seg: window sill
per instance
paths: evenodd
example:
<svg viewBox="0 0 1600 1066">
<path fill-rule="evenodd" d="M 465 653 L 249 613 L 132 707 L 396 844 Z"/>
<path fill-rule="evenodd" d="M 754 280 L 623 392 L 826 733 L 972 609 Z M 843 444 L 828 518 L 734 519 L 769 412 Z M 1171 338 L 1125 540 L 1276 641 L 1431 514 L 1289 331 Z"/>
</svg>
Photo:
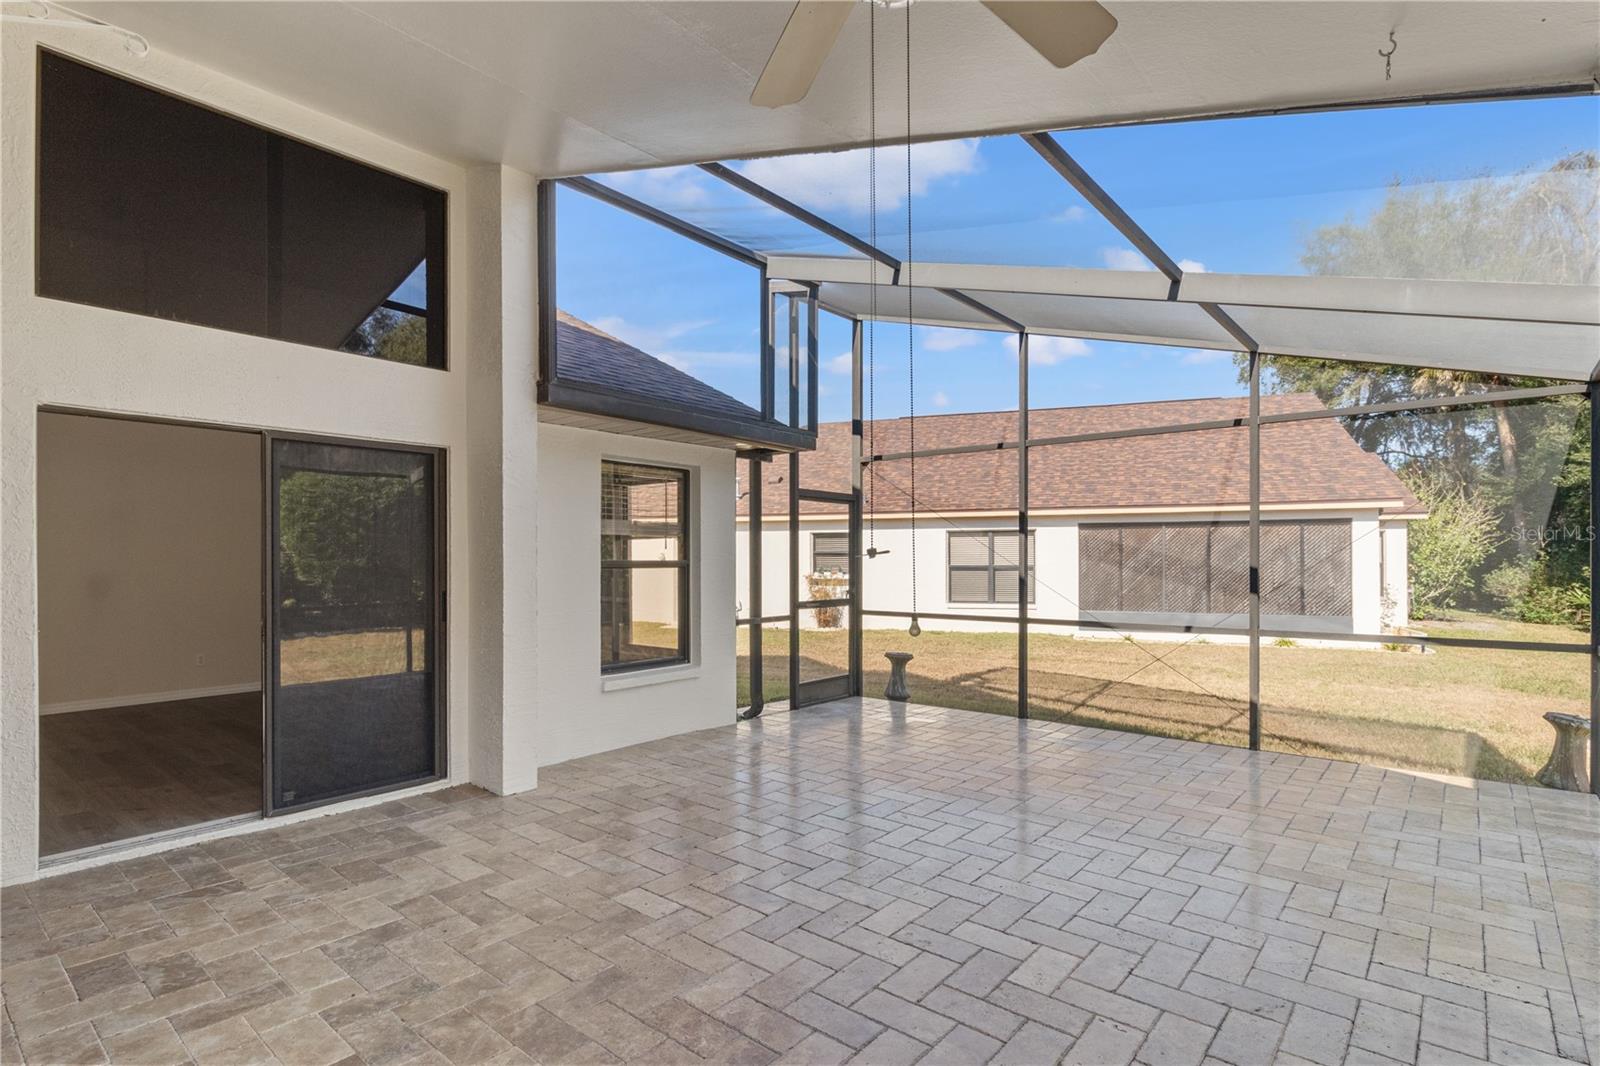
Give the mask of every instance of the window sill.
<svg viewBox="0 0 1600 1066">
<path fill-rule="evenodd" d="M 601 692 L 619 691 L 699 678 L 703 672 L 698 664 L 689 663 L 611 674 L 601 675 Z"/>
<path fill-rule="evenodd" d="M 1017 612 L 1017 603 L 952 603 L 947 604 L 946 610 L 950 613 L 971 613 L 975 611 L 996 613 L 1001 614 Z M 1030 612 L 1036 610 L 1037 604 L 1031 601 L 1028 605 Z"/>
</svg>

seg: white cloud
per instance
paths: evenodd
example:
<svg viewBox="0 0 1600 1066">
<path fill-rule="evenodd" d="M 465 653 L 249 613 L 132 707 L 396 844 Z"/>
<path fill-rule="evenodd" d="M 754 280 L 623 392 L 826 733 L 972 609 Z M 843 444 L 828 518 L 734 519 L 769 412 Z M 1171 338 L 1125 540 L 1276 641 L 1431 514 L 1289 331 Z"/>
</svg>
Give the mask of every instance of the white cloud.
<svg viewBox="0 0 1600 1066">
<path fill-rule="evenodd" d="M 843 375 L 849 375 L 852 371 L 852 353 L 847 351 L 839 354 L 827 360 L 825 367 L 831 373 Z"/>
<path fill-rule="evenodd" d="M 1029 366 L 1051 366 L 1068 359 L 1087 357 L 1093 353 L 1088 342 L 1078 338 L 1033 335 L 1029 336 Z"/>
<path fill-rule="evenodd" d="M 1230 360 L 1233 354 L 1231 351 L 1191 349 L 1184 352 L 1180 359 L 1182 365 L 1203 365 Z"/>
<path fill-rule="evenodd" d="M 977 346 L 986 339 L 986 334 L 979 331 L 948 327 L 923 327 L 918 331 L 923 348 L 932 351 L 948 351 Z"/>
<path fill-rule="evenodd" d="M 758 366 L 757 352 L 749 351 L 682 349 L 668 349 L 648 353 L 685 373 L 694 373 L 697 369 Z"/>
<path fill-rule="evenodd" d="M 942 390 L 935 392 L 932 398 L 932 403 L 935 408 L 947 408 L 950 404 L 949 396 Z"/>
<path fill-rule="evenodd" d="M 593 323 L 597 328 L 649 353 L 660 356 L 657 349 L 665 348 L 679 338 L 714 324 L 715 320 L 685 320 L 658 325 L 647 325 L 629 321 L 619 316 L 608 316 L 596 319 Z"/>
<path fill-rule="evenodd" d="M 668 209 L 685 209 L 705 206 L 711 199 L 710 178 L 696 167 L 676 166 L 670 167 L 606 174 L 599 177 L 604 183 L 656 206 Z"/>
<path fill-rule="evenodd" d="M 596 318 L 593 323 L 596 327 L 687 373 L 704 368 L 753 366 L 759 364 L 754 344 L 750 350 L 723 350 L 678 346 L 677 342 L 700 330 L 718 323 L 711 319 L 685 320 L 654 325 L 633 322 L 617 316 Z"/>
<path fill-rule="evenodd" d="M 1086 210 L 1080 205 L 1071 205 L 1054 215 L 1050 216 L 1050 221 L 1070 223 L 1081 221 L 1087 216 Z"/>
<path fill-rule="evenodd" d="M 1156 268 L 1140 253 L 1129 247 L 1108 247 L 1101 250 L 1102 257 L 1105 267 L 1114 270 L 1151 271 Z"/>
<path fill-rule="evenodd" d="M 1116 270 L 1152 271 L 1157 268 L 1141 254 L 1131 247 L 1106 247 L 1101 250 L 1102 259 L 1106 268 Z M 1181 259 L 1176 264 L 1183 273 L 1205 273 L 1207 268 L 1203 262 L 1191 259 Z"/>
<path fill-rule="evenodd" d="M 854 149 L 841 152 L 763 158 L 741 164 L 738 169 L 748 178 L 808 208 L 822 212 L 833 210 L 864 212 L 870 207 L 868 149 Z M 982 166 L 977 139 L 921 143 L 911 147 L 912 195 L 923 196 L 933 183 L 952 179 L 977 171 Z M 894 210 L 903 206 L 906 187 L 905 152 L 899 147 L 879 150 L 877 162 L 878 203 L 880 210 Z"/>
</svg>

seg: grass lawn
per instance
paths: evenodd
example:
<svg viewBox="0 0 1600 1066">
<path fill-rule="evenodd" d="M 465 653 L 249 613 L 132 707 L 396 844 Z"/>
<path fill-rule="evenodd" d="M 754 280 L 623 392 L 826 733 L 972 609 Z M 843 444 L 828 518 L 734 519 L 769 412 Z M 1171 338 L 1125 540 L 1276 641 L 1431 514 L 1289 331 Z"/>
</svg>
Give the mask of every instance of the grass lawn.
<svg viewBox="0 0 1600 1066">
<path fill-rule="evenodd" d="M 406 672 L 408 632 L 403 629 L 386 629 L 289 638 L 282 641 L 280 648 L 280 675 L 282 685 L 304 684 L 343 679 L 380 676 Z M 412 670 L 425 669 L 426 634 L 418 628 L 409 632 Z"/>
<path fill-rule="evenodd" d="M 1586 655 L 1448 648 L 1423 654 L 1412 651 L 1265 645 L 1262 650 L 1263 745 L 1270 749 L 1490 780 L 1529 783 L 1550 752 L 1553 730 L 1540 716 L 1551 710 L 1588 714 L 1588 669 Z M 1248 741 L 1248 649 L 1244 645 L 1080 639 L 1035 633 L 1030 635 L 1030 715 L 1040 718 L 1241 746 Z M 1014 635 L 930 631 L 914 639 L 901 630 L 864 631 L 865 692 L 881 693 L 887 680 L 886 650 L 908 650 L 916 655 L 908 671 L 913 702 L 1002 714 L 1014 714 L 1017 677 Z M 1585 644 L 1586 633 L 1463 614 L 1417 626 L 1430 634 Z M 802 631 L 802 672 L 812 678 L 843 671 L 847 655 L 844 631 Z M 787 629 L 767 628 L 764 656 L 767 699 L 787 699 Z M 739 699 L 748 703 L 748 629 L 739 628 Z"/>
</svg>

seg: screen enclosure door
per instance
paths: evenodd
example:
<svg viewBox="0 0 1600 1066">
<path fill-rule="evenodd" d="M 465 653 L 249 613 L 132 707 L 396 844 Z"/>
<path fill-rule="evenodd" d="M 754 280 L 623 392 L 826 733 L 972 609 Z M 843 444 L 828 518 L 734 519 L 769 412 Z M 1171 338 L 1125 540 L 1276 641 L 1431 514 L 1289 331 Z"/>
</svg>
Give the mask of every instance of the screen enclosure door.
<svg viewBox="0 0 1600 1066">
<path fill-rule="evenodd" d="M 278 813 L 437 778 L 444 767 L 439 641 L 437 455 L 432 452 L 376 446 L 271 438 L 269 572 L 271 587 L 267 719 L 267 813 Z"/>
<path fill-rule="evenodd" d="M 801 487 L 791 495 L 789 540 L 791 585 L 790 654 L 791 707 L 798 708 L 859 694 L 859 646 L 856 639 L 858 590 L 853 529 L 859 529 L 859 506 L 850 493 Z M 807 508 L 844 519 L 846 543 L 843 555 L 831 555 L 822 563 L 816 534 L 805 534 L 800 527 L 799 514 Z M 801 456 L 791 456 L 791 482 L 800 482 Z"/>
</svg>

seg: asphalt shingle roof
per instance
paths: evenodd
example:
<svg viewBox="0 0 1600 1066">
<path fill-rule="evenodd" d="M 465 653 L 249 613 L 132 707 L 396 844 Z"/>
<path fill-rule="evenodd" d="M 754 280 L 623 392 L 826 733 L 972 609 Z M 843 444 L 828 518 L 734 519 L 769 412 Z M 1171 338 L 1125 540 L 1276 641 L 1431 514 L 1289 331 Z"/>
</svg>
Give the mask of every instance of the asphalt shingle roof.
<svg viewBox="0 0 1600 1066">
<path fill-rule="evenodd" d="M 1033 449 L 1030 464 L 1030 507 L 1035 510 L 1208 507 L 1249 503 L 1248 428 L 1243 427 L 1088 442 Z M 1362 449 L 1334 418 L 1262 426 L 1262 499 L 1264 504 L 1318 504 L 1383 501 L 1387 513 L 1418 511 L 1421 506 L 1381 458 Z M 1011 450 L 918 459 L 916 465 L 916 494 L 920 511 L 949 514 L 1017 509 L 1017 453 Z M 1247 417 L 1248 399 L 1240 397 L 1030 410 L 1030 438 L 1039 438 Z M 916 447 L 922 449 L 1000 442 L 1018 437 L 1015 411 L 921 416 L 916 422 Z M 849 489 L 850 426 L 840 422 L 820 425 L 816 453 L 801 453 L 803 487 L 844 491 Z M 875 464 L 878 513 L 909 511 L 910 460 Z M 878 420 L 872 451 L 882 454 L 911 450 L 908 419 Z M 787 467 L 772 465 L 763 497 L 763 514 L 787 513 L 787 485 L 773 480 L 786 475 Z M 1311 394 L 1263 395 L 1263 414 L 1321 408 L 1321 402 Z M 837 513 L 838 505 L 805 501 L 801 513 Z M 738 513 L 748 513 L 742 496 Z"/>
<path fill-rule="evenodd" d="M 761 421 L 760 412 L 661 360 L 563 311 L 557 310 L 557 346 L 560 378 L 740 420 Z"/>
</svg>

